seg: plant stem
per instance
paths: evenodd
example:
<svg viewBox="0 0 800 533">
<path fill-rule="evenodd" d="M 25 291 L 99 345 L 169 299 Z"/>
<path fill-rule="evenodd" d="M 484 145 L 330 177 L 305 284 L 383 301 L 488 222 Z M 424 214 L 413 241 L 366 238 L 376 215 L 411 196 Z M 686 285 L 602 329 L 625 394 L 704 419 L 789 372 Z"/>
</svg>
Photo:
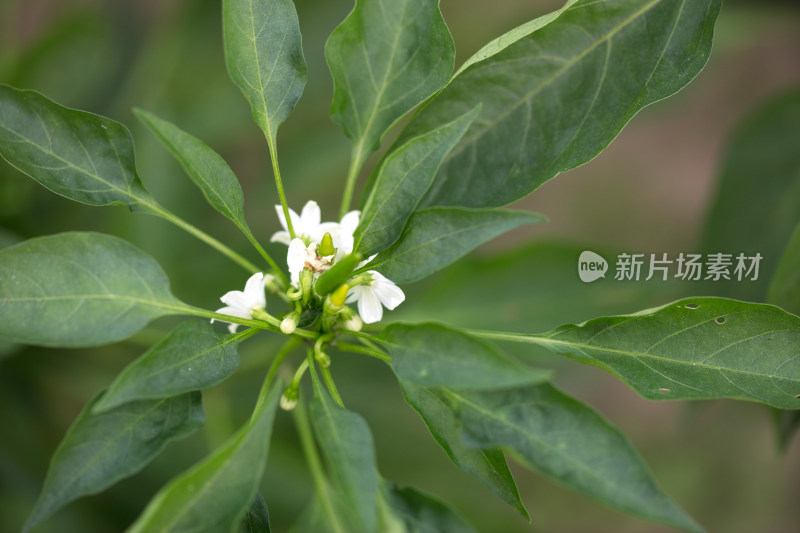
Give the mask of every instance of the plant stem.
<svg viewBox="0 0 800 533">
<path fill-rule="evenodd" d="M 321 461 L 312 434 L 306 411 L 304 402 L 299 401 L 297 406 L 292 412 L 302 447 L 305 456 L 324 511 L 329 516 L 331 525 L 335 533 L 345 533 L 343 528 L 338 519 L 328 492 L 324 473 Z"/>
<path fill-rule="evenodd" d="M 323 378 L 330 393 L 335 402 L 341 407 L 343 408 L 345 407 L 342 400 L 334 381 L 329 367 L 322 367 L 320 364 L 320 367 Z"/>
<path fill-rule="evenodd" d="M 572 345 L 575 343 L 566 342 L 535 335 L 510 333 L 479 330 L 473 330 L 465 329 L 464 332 L 470 335 L 491 340 L 496 340 L 516 342 L 532 344 L 559 344 Z"/>
<path fill-rule="evenodd" d="M 250 273 L 260 272 L 260 270 L 257 266 L 221 242 L 177 216 L 162 206 L 154 202 L 144 202 L 140 200 L 140 205 L 146 210 L 170 222 L 211 246 L 238 264 Z"/>
<path fill-rule="evenodd" d="M 262 388 L 262 392 L 267 389 L 268 389 L 275 377 L 280 366 L 285 359 L 298 344 L 300 344 L 300 340 L 296 338 L 289 338 L 279 350 L 272 362 L 270 366 Z"/>
<path fill-rule="evenodd" d="M 289 286 L 290 282 L 283 270 L 279 268 L 277 264 L 266 251 L 247 228 L 240 228 L 251 243 L 268 264 L 277 276 L 281 279 L 285 286 Z"/>
<path fill-rule="evenodd" d="M 274 324 L 269 322 L 242 318 L 218 313 L 186 304 L 180 307 L 176 307 L 175 309 L 185 314 L 234 323 L 262 330 L 266 329 L 270 331 L 280 332 L 280 322 L 273 317 Z M 302 329 L 297 329 L 290 335 L 310 339 L 316 339 L 320 334 Z"/>
<path fill-rule="evenodd" d="M 272 166 L 279 198 L 281 203 L 286 222 L 287 229 L 292 239 L 296 237 L 295 233 L 289 213 L 288 206 L 284 191 L 278 162 L 277 151 L 275 147 L 275 141 L 269 134 L 267 138 Z"/>
<path fill-rule="evenodd" d="M 389 356 L 381 351 L 376 349 L 348 343 L 340 343 L 336 343 L 336 347 L 341 350 L 353 353 L 365 354 L 383 361 L 391 365 L 391 360 Z"/>
<path fill-rule="evenodd" d="M 362 159 L 363 143 L 363 139 L 353 149 L 344 191 L 340 208 L 340 219 L 349 211 L 354 190 L 356 180 L 363 164 Z"/>
</svg>

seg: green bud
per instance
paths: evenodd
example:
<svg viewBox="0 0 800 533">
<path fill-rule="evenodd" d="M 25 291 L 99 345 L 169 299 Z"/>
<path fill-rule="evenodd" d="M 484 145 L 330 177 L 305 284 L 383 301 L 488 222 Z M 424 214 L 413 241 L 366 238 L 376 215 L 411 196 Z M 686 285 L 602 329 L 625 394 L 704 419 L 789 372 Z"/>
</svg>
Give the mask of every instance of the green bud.
<svg viewBox="0 0 800 533">
<path fill-rule="evenodd" d="M 331 303 L 336 307 L 340 307 L 344 305 L 346 300 L 347 294 L 349 289 L 349 285 L 345 283 L 339 286 L 336 290 L 331 293 L 330 298 Z"/>
<path fill-rule="evenodd" d="M 336 252 L 336 248 L 334 248 L 332 238 L 330 233 L 326 232 L 323 237 L 317 249 L 318 256 L 324 257 L 334 255 Z"/>
<path fill-rule="evenodd" d="M 308 302 L 312 294 L 311 289 L 314 279 L 313 274 L 310 270 L 304 269 L 300 272 L 299 279 L 299 286 L 302 293 L 302 301 L 305 306 Z"/>
</svg>

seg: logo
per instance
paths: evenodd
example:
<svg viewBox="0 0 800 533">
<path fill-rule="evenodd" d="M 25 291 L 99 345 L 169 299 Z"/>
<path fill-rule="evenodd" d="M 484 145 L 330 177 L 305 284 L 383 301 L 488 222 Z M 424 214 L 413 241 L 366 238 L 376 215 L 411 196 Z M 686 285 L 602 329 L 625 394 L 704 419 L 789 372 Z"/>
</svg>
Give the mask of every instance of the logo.
<svg viewBox="0 0 800 533">
<path fill-rule="evenodd" d="M 604 277 L 608 267 L 608 263 L 603 257 L 592 251 L 583 251 L 580 255 L 578 262 L 578 273 L 581 281 L 588 283 Z"/>
</svg>

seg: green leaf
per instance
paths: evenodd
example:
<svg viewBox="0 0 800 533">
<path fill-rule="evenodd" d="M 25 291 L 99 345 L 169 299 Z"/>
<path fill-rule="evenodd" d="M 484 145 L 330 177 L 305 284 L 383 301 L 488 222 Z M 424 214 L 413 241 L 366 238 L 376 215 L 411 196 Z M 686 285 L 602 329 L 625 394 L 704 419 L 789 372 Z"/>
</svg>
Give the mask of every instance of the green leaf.
<svg viewBox="0 0 800 533">
<path fill-rule="evenodd" d="M 123 369 L 94 408 L 96 413 L 135 400 L 164 398 L 191 391 L 210 387 L 220 382 L 232 374 L 238 366 L 239 358 L 237 347 L 243 337 L 242 333 L 231 335 L 219 335 L 208 321 L 190 320 L 180 324 L 165 338 Z"/>
<path fill-rule="evenodd" d="M 546 384 L 514 389 L 468 392 L 439 389 L 438 393 L 455 411 L 463 426 L 465 439 L 477 447 L 503 447 L 509 449 L 526 465 L 608 505 L 641 518 L 697 533 L 703 529 L 686 515 L 658 488 L 646 466 L 623 434 L 590 408 Z"/>
<path fill-rule="evenodd" d="M 564 242 L 532 242 L 522 247 L 491 254 L 470 254 L 441 272 L 421 282 L 403 288 L 411 305 L 398 307 L 393 313 L 394 320 L 413 323 L 436 321 L 458 327 L 505 331 L 547 331 L 569 321 L 580 321 L 605 314 L 624 313 L 632 309 L 641 309 L 675 298 L 688 284 L 679 280 L 665 282 L 656 277 L 649 281 L 622 281 L 611 283 L 583 283 L 576 274 L 576 260 L 584 248 Z M 612 257 L 612 253 L 594 248 L 601 256 Z M 475 302 L 491 302 L 485 305 L 475 305 Z"/>
<path fill-rule="evenodd" d="M 281 391 L 279 387 L 274 387 L 265 398 L 261 398 L 250 421 L 246 424 L 224 444 L 201 462 L 168 483 L 150 502 L 142 514 L 129 529 L 127 533 L 166 532 L 218 533 L 233 531 L 239 524 L 256 495 L 266 463 L 274 417 Z"/>
<path fill-rule="evenodd" d="M 64 107 L 34 91 L 18 90 L 6 85 L 0 85 L 0 155 L 12 165 L 55 193 L 78 202 L 96 206 L 124 204 L 133 209 L 155 202 L 143 186 L 136 172 L 133 141 L 129 132 L 122 124 L 101 116 Z"/>
<path fill-rule="evenodd" d="M 771 305 L 749 303 L 720 298 L 694 297 L 630 315 L 598 318 L 579 325 L 565 325 L 543 335 L 517 335 L 490 334 L 485 336 L 538 344 L 583 363 L 594 365 L 613 373 L 644 397 L 655 400 L 728 398 L 754 401 L 785 409 L 800 409 L 800 318 Z"/>
<path fill-rule="evenodd" d="M 485 58 L 469 65 L 420 111 L 399 138 L 396 145 L 451 120 L 482 102 L 482 111 L 457 147 L 447 156 L 422 206 L 495 207 L 518 200 L 558 174 L 591 160 L 610 143 L 628 121 L 643 107 L 673 94 L 695 77 L 705 64 L 711 49 L 713 26 L 722 1 L 630 0 L 611 2 L 581 0 L 568 7 L 557 18 L 537 28 L 533 23 L 512 33 L 494 50 L 484 51 Z"/>
<path fill-rule="evenodd" d="M 250 104 L 254 120 L 263 131 L 271 144 L 275 142 L 278 126 L 287 118 L 302 94 L 307 78 L 306 67 L 302 52 L 300 31 L 296 12 L 292 0 L 223 0 L 223 26 L 226 62 L 230 77 L 243 93 Z"/>
<path fill-rule="evenodd" d="M 444 85 L 453 70 L 455 52 L 454 44 L 439 10 L 439 0 L 357 0 L 354 10 L 332 33 L 326 45 L 325 53 L 334 81 L 334 95 L 331 111 L 332 119 L 343 126 L 345 132 L 353 141 L 353 166 L 359 169 L 367 156 L 378 148 L 382 135 L 398 119 Z"/>
<path fill-rule="evenodd" d="M 257 492 L 255 499 L 248 509 L 246 514 L 240 523 L 238 533 L 270 533 L 269 519 L 267 506 L 261 493 Z"/>
<path fill-rule="evenodd" d="M 748 300 L 763 300 L 778 262 L 800 219 L 800 152 L 797 141 L 800 136 L 800 89 L 794 89 L 762 104 L 741 122 L 728 142 L 718 180 L 716 195 L 706 225 L 702 248 L 708 252 L 753 255 L 758 252 L 763 256 L 758 281 L 745 283 L 731 281 L 727 296 Z"/>
<path fill-rule="evenodd" d="M 511 30 L 491 41 L 485 45 L 462 64 L 452 78 L 455 78 L 470 66 L 475 63 L 482 61 L 500 52 L 517 41 L 550 23 L 557 18 L 566 10 L 579 0 L 568 0 L 562 8 L 534 19 Z"/>
<path fill-rule="evenodd" d="M 204 415 L 199 392 L 164 399 L 131 403 L 100 414 L 92 414 L 93 401 L 88 404 L 70 428 L 52 458 L 42 492 L 23 530 L 28 531 L 68 503 L 83 496 L 94 494 L 139 471 L 155 458 L 169 441 L 187 436 L 203 425 Z"/>
<path fill-rule="evenodd" d="M 505 457 L 498 448 L 476 448 L 466 445 L 461 437 L 461 424 L 452 409 L 432 390 L 401 379 L 400 381 L 406 402 L 418 412 L 434 438 L 454 464 L 483 483 L 498 497 L 513 507 L 528 520 L 529 516 L 522 502 L 512 475 L 508 468 Z"/>
<path fill-rule="evenodd" d="M 382 252 L 362 270 L 377 270 L 396 283 L 407 283 L 421 279 L 447 266 L 478 246 L 505 232 L 523 225 L 545 220 L 541 215 L 516 211 L 495 210 L 489 209 L 432 208 L 416 211 L 409 220 L 402 234 L 396 243 Z"/>
<path fill-rule="evenodd" d="M 374 185 L 362 211 L 360 223 L 355 233 L 356 248 L 364 256 L 369 256 L 385 249 L 397 240 L 409 218 L 430 186 L 443 159 L 463 135 L 469 125 L 480 110 L 476 108 L 455 120 L 433 131 L 411 140 L 390 154 L 381 165 Z"/>
<path fill-rule="evenodd" d="M 406 533 L 475 533 L 474 529 L 461 517 L 446 504 L 426 493 L 412 487 L 398 487 L 392 483 L 385 483 L 384 492 L 387 496 L 390 506 L 393 510 L 404 523 L 406 528 Z"/>
<path fill-rule="evenodd" d="M 109 235 L 87 232 L 71 232 L 32 239 L 0 251 L 0 338 L 23 343 L 51 346 L 91 346 L 118 341 L 131 335 L 159 316 L 182 313 L 188 308 L 170 293 L 168 279 L 158 264 L 149 256 L 124 240 Z"/>
<path fill-rule="evenodd" d="M 239 227 L 243 232 L 250 234 L 244 215 L 244 201 L 241 187 L 234 173 L 224 159 L 203 142 L 180 129 L 173 124 L 141 109 L 134 109 L 134 114 L 152 131 L 179 162 L 191 179 L 202 192 L 209 204 Z"/>
<path fill-rule="evenodd" d="M 800 224 L 798 224 L 780 261 L 770 284 L 767 298 L 769 302 L 779 306 L 795 314 L 800 314 Z"/>
<path fill-rule="evenodd" d="M 457 390 L 495 389 L 544 382 L 550 377 L 551 372 L 526 367 L 500 353 L 497 349 L 485 342 L 443 325 L 431 323 L 419 325 L 390 324 L 381 335 L 381 342 L 388 347 L 393 369 L 400 379 L 423 387 L 450 387 Z"/>
<path fill-rule="evenodd" d="M 377 533 L 377 520 L 379 479 L 374 452 L 372 436 L 366 423 L 362 417 L 337 405 L 320 386 L 319 379 L 314 379 L 315 393 L 310 405 L 311 423 L 327 463 L 331 479 L 339 500 L 338 513 L 348 531 L 363 533 Z"/>
</svg>

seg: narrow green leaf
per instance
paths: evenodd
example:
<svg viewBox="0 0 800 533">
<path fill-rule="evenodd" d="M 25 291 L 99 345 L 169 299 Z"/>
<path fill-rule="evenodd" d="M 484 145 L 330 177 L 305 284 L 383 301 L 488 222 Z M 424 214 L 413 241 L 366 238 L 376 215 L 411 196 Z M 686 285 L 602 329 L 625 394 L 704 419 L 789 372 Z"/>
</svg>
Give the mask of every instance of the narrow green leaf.
<svg viewBox="0 0 800 533">
<path fill-rule="evenodd" d="M 545 219 L 541 215 L 516 211 L 483 209 L 443 208 L 431 208 L 415 212 L 409 220 L 402 234 L 396 243 L 382 252 L 368 265 L 361 270 L 377 270 L 396 283 L 407 283 L 421 279 L 447 266 L 478 246 L 505 232 L 526 224 L 538 222 Z"/>
<path fill-rule="evenodd" d="M 360 168 L 367 156 L 378 148 L 382 135 L 398 119 L 444 85 L 452 72 L 455 53 L 454 44 L 439 10 L 439 0 L 357 0 L 354 10 L 332 33 L 326 45 L 325 53 L 334 81 L 334 97 L 331 109 L 332 120 L 342 125 L 346 134 L 354 141 L 353 166 Z"/>
<path fill-rule="evenodd" d="M 548 380 L 552 372 L 526 367 L 500 353 L 497 349 L 483 341 L 443 325 L 430 323 L 421 325 L 390 324 L 381 335 L 382 342 L 387 346 L 392 362 L 393 369 L 400 379 L 425 387 L 450 387 L 458 390 L 495 389 L 543 382 Z"/>
<path fill-rule="evenodd" d="M 0 85 L 0 155 L 12 165 L 55 193 L 78 202 L 96 206 L 124 204 L 132 208 L 155 202 L 143 186 L 136 172 L 133 141 L 129 132 L 123 125 L 110 119 L 86 112 L 66 108 L 33 91 L 16 89 L 6 85 Z"/>
<path fill-rule="evenodd" d="M 800 315 L 800 224 L 798 224 L 778 265 L 770 284 L 767 298 L 769 302 L 779 306 L 795 314 Z"/>
<path fill-rule="evenodd" d="M 608 505 L 641 518 L 693 532 L 702 532 L 702 528 L 680 510 L 657 486 L 645 464 L 622 433 L 590 408 L 547 384 L 514 389 L 468 392 L 439 389 L 438 394 L 451 405 L 463 425 L 465 438 L 477 447 L 503 447 L 511 450 L 528 466 Z"/>
<path fill-rule="evenodd" d="M 384 483 L 384 490 L 391 508 L 405 524 L 406 533 L 475 533 L 474 529 L 460 516 L 446 504 L 432 496 L 413 487 L 399 487 L 391 483 Z"/>
<path fill-rule="evenodd" d="M 244 217 L 244 201 L 241 186 L 232 170 L 222 157 L 200 140 L 185 132 L 173 124 L 141 109 L 134 109 L 134 114 L 152 131 L 179 162 L 191 179 L 202 192 L 209 204 L 239 227 L 244 233 L 251 234 Z"/>
<path fill-rule="evenodd" d="M 566 10 L 580 0 L 568 0 L 560 9 L 536 18 L 515 28 L 496 38 L 485 45 L 462 64 L 453 76 L 455 78 L 470 66 L 475 63 L 482 61 L 500 52 L 509 46 L 555 20 Z"/>
<path fill-rule="evenodd" d="M 266 463 L 274 417 L 281 391 L 279 387 L 273 387 L 267 396 L 257 406 L 250 421 L 245 425 L 223 445 L 202 461 L 167 484 L 151 501 L 136 522 L 128 529 L 128 533 L 175 532 L 210 533 L 232 532 L 239 524 L 256 495 Z"/>
<path fill-rule="evenodd" d="M 498 497 L 513 507 L 528 520 L 529 516 L 522 502 L 512 475 L 508 468 L 505 457 L 498 448 L 474 448 L 465 444 L 461 436 L 461 424 L 449 405 L 432 390 L 401 379 L 400 381 L 406 402 L 418 412 L 431 434 L 455 465 L 483 483 Z"/>
<path fill-rule="evenodd" d="M 463 135 L 469 125 L 478 113 L 478 107 L 455 120 L 433 131 L 411 140 L 390 154 L 381 165 L 374 185 L 362 211 L 360 223 L 355 233 L 356 247 L 364 256 L 369 256 L 385 249 L 397 240 L 409 218 L 430 186 L 443 159 Z"/>
<path fill-rule="evenodd" d="M 261 493 L 257 492 L 256 497 L 239 525 L 238 533 L 270 533 L 268 510 L 267 506 Z"/>
<path fill-rule="evenodd" d="M 797 140 L 800 136 L 800 89 L 795 88 L 760 105 L 739 124 L 727 144 L 718 179 L 717 189 L 706 225 L 702 248 L 709 253 L 732 253 L 734 258 L 741 253 L 751 256 L 760 253 L 762 257 L 758 280 L 745 283 L 731 282 L 725 295 L 739 299 L 763 301 L 779 261 L 800 219 L 800 151 Z"/>
<path fill-rule="evenodd" d="M 491 337 L 538 344 L 583 363 L 594 365 L 613 373 L 644 397 L 655 400 L 729 398 L 754 401 L 785 409 L 800 409 L 800 318 L 771 305 L 749 303 L 720 298 L 694 297 L 630 315 L 597 318 L 578 325 L 565 325 L 543 335 L 485 335 Z"/>
<path fill-rule="evenodd" d="M 397 145 L 435 128 L 474 107 L 479 102 L 484 103 L 481 113 L 457 147 L 447 156 L 422 206 L 494 207 L 518 200 L 558 174 L 591 160 L 610 143 L 628 121 L 643 107 L 670 95 L 686 85 L 705 66 L 711 47 L 714 22 L 720 7 L 721 0 L 624 0 L 613 2 L 579 0 L 546 25 L 523 27 L 457 75 L 415 118 L 397 140 Z"/>
<path fill-rule="evenodd" d="M 348 531 L 363 533 L 377 533 L 377 521 L 379 478 L 374 452 L 372 436 L 366 423 L 361 416 L 338 406 L 320 386 L 319 381 L 315 379 L 315 393 L 310 405 L 311 423 L 327 463 L 331 479 L 340 504 L 337 509 Z"/>
<path fill-rule="evenodd" d="M 301 96 L 307 79 L 306 65 L 303 57 L 298 19 L 292 0 L 223 0 L 223 26 L 226 62 L 230 77 L 243 93 L 250 104 L 254 120 L 263 131 L 270 142 L 274 144 L 278 127 L 288 116 Z"/>
<path fill-rule="evenodd" d="M 112 236 L 89 232 L 69 232 L 29 240 L 14 246 L 0 250 L 0 338 L 23 343 L 51 346 L 92 346 L 121 340 L 141 329 L 151 320 L 164 315 L 179 314 L 187 308 L 171 294 L 168 279 L 158 264 L 149 256 L 124 240 Z"/>
<path fill-rule="evenodd" d="M 231 335 L 219 335 L 208 321 L 190 320 L 180 324 L 165 338 L 123 369 L 94 408 L 97 413 L 134 400 L 164 398 L 191 391 L 207 388 L 220 382 L 232 374 L 238 365 L 239 359 L 237 348 L 240 341 L 244 338 L 242 333 Z"/>
<path fill-rule="evenodd" d="M 68 503 L 83 496 L 97 493 L 119 481 L 136 473 L 156 457 L 169 441 L 187 436 L 203 425 L 204 415 L 199 392 L 169 398 L 131 403 L 100 414 L 92 414 L 93 401 L 88 404 L 70 428 L 52 458 L 42 492 L 25 526 L 26 532 Z"/>
</svg>

